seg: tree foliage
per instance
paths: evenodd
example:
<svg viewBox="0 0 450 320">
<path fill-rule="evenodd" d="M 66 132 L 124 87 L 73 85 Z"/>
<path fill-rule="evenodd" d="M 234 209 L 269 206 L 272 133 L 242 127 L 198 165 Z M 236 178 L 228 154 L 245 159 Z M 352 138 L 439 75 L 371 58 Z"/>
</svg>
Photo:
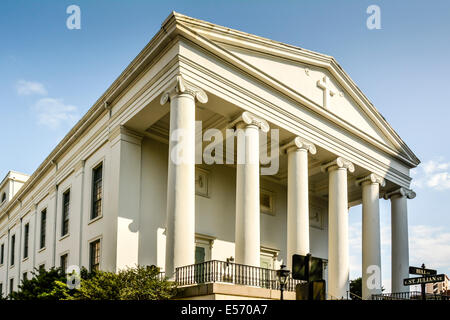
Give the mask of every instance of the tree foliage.
<svg viewBox="0 0 450 320">
<path fill-rule="evenodd" d="M 362 297 L 362 278 L 360 277 L 353 280 L 350 280 L 350 292 L 355 295 L 359 297 Z"/>
<path fill-rule="evenodd" d="M 8 297 L 9 299 L 18 300 L 57 300 L 64 299 L 66 295 L 64 291 L 55 283 L 58 281 L 64 282 L 66 278 L 65 273 L 60 269 L 53 268 L 49 270 L 39 269 L 32 271 L 32 277 L 29 279 L 23 279 L 17 291 L 13 291 Z"/>
<path fill-rule="evenodd" d="M 116 273 L 104 271 L 97 271 L 89 272 L 85 269 L 82 269 L 80 287 L 77 289 L 69 289 L 66 276 L 62 270 L 53 268 L 49 270 L 35 270 L 31 279 L 24 279 L 19 287 L 18 291 L 11 294 L 8 298 L 16 300 L 34 300 L 38 299 L 57 300 L 163 300 L 172 298 L 176 293 L 176 287 L 174 283 L 168 281 L 160 276 L 159 268 L 154 266 L 146 267 L 138 266 L 134 268 L 129 268 Z"/>
<path fill-rule="evenodd" d="M 118 276 L 119 278 L 119 282 L 123 285 L 120 291 L 120 299 L 125 300 L 166 300 L 172 298 L 176 293 L 176 288 L 173 283 L 160 278 L 160 270 L 155 266 L 146 267 L 138 266 L 138 267 L 125 270 L 120 272 Z"/>
</svg>

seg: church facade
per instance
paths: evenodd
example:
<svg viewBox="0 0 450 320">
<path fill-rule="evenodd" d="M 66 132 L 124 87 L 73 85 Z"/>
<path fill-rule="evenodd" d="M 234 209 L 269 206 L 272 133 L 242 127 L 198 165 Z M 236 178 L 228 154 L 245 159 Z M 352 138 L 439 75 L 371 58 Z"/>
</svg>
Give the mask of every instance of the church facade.
<svg viewBox="0 0 450 320">
<path fill-rule="evenodd" d="M 156 265 L 185 289 L 185 297 L 209 299 L 246 298 L 279 298 L 279 292 L 275 272 L 284 263 L 291 269 L 292 254 L 308 254 L 325 260 L 324 273 L 329 299 L 347 297 L 349 277 L 348 208 L 362 204 L 362 255 L 363 299 L 381 292 L 381 271 L 379 201 L 390 201 L 392 214 L 392 292 L 408 291 L 401 280 L 409 276 L 407 201 L 416 195 L 410 188 L 410 170 L 421 162 L 332 57 L 173 13 L 162 23 L 161 29 L 58 145 L 31 176 L 10 172 L 0 185 L 0 287 L 3 295 L 9 294 L 35 268 L 83 266 L 88 268 L 114 271 L 137 265 Z M 294 281 L 289 279 L 287 289 L 293 298 Z"/>
</svg>

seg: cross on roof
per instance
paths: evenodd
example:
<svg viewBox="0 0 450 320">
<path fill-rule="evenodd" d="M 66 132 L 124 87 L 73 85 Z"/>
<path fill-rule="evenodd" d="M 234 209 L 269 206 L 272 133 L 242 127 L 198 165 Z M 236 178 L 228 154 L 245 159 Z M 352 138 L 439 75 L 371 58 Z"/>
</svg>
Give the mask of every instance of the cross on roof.
<svg viewBox="0 0 450 320">
<path fill-rule="evenodd" d="M 328 107 L 328 96 L 332 96 L 338 93 L 331 88 L 331 83 L 329 83 L 329 79 L 326 75 L 325 77 L 324 75 L 323 80 L 318 80 L 317 82 L 317 86 L 321 89 L 323 90 L 323 107 L 326 108 Z"/>
</svg>

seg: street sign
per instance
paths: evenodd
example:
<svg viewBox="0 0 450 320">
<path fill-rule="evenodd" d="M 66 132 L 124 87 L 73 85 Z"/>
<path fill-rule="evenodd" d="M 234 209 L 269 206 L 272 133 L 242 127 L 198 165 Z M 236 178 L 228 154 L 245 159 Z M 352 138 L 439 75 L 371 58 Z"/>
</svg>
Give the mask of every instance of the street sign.
<svg viewBox="0 0 450 320">
<path fill-rule="evenodd" d="M 410 266 L 409 269 L 409 274 L 424 275 L 436 275 L 437 273 L 437 271 L 432 269 L 427 269 L 423 268 L 415 267 Z"/>
<path fill-rule="evenodd" d="M 438 275 L 429 275 L 422 277 L 411 278 L 407 278 L 403 280 L 403 284 L 406 286 L 424 284 L 429 283 L 442 282 L 446 279 L 444 274 L 440 274 Z"/>
</svg>

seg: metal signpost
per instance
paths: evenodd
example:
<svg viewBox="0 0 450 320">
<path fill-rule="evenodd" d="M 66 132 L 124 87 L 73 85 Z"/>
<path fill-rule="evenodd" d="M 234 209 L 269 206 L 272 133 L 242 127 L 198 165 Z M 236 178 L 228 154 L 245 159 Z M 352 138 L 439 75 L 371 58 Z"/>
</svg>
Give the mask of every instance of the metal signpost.
<svg viewBox="0 0 450 320">
<path fill-rule="evenodd" d="M 422 300 L 426 300 L 425 284 L 430 283 L 441 282 L 445 280 L 445 275 L 441 274 L 437 275 L 437 271 L 432 269 L 426 269 L 424 264 L 422 264 L 421 268 L 409 266 L 409 274 L 422 275 L 422 277 L 409 278 L 403 279 L 403 284 L 406 286 L 416 285 L 420 284 L 421 286 Z"/>
</svg>

